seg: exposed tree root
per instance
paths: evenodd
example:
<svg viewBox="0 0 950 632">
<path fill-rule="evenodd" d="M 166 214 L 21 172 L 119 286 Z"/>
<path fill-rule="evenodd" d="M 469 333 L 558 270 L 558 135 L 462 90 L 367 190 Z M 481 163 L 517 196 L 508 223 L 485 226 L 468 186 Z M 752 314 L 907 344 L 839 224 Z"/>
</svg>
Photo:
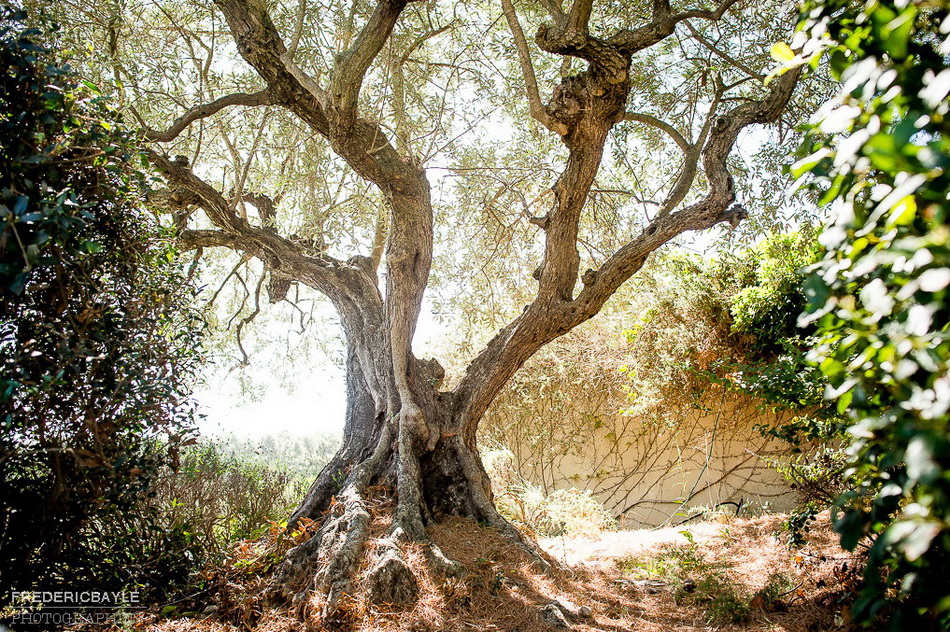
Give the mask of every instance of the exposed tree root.
<svg viewBox="0 0 950 632">
<path fill-rule="evenodd" d="M 505 540 L 515 545 L 541 572 L 557 572 L 559 565 L 497 513 L 491 500 L 489 482 L 472 449 L 458 437 L 449 437 L 425 464 L 425 475 L 416 452 L 422 452 L 405 425 L 400 429 L 405 441 L 393 441 L 392 425 L 387 425 L 372 454 L 350 472 L 342 489 L 330 499 L 317 534 L 288 552 L 277 574 L 278 593 L 291 602 L 298 615 L 319 626 L 341 629 L 350 627 L 355 594 L 375 606 L 411 608 L 420 596 L 419 560 L 424 560 L 425 576 L 443 582 L 464 582 L 468 571 L 463 565 L 449 557 L 431 536 L 431 527 L 449 515 L 444 511 L 463 511 Z M 451 478 L 454 483 L 441 489 L 452 490 L 438 500 L 424 494 L 423 482 L 430 473 L 438 482 Z M 407 560 L 407 551 L 413 551 L 415 566 Z M 337 478 L 345 470 L 336 467 Z"/>
<path fill-rule="evenodd" d="M 391 604 L 399 606 L 405 606 L 414 604 L 418 598 L 419 590 L 418 582 L 396 543 L 391 540 L 384 540 L 379 542 L 379 546 L 375 561 L 367 573 L 368 595 L 371 602 L 375 604 Z"/>
<path fill-rule="evenodd" d="M 316 590 L 318 602 L 314 605 L 319 607 L 321 619 L 330 620 L 335 616 L 341 597 L 350 592 L 350 588 L 368 539 L 370 515 L 363 497 L 353 489 L 349 489 L 341 495 L 337 506 L 342 508 L 339 514 L 327 520 L 317 537 L 320 539 L 315 558 L 310 562 L 315 569 L 312 587 Z"/>
</svg>

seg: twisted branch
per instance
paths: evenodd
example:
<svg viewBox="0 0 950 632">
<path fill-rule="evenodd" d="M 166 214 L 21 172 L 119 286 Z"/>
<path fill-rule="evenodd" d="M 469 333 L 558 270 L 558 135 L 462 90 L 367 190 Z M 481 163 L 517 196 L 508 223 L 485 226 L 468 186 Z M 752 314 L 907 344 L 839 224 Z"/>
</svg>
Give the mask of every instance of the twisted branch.
<svg viewBox="0 0 950 632">
<path fill-rule="evenodd" d="M 275 96 L 271 90 L 265 89 L 255 93 L 234 93 L 219 98 L 209 103 L 199 105 L 191 108 L 178 118 L 165 131 L 159 131 L 145 126 L 145 138 L 150 141 L 161 142 L 169 142 L 173 140 L 195 121 L 209 117 L 227 107 L 237 106 L 256 107 L 277 104 Z"/>
</svg>

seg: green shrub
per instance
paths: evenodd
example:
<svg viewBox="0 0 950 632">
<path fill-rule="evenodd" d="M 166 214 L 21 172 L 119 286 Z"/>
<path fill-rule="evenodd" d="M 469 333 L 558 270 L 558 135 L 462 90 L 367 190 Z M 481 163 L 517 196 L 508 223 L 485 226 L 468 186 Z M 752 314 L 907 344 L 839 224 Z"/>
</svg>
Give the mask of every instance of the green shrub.
<svg viewBox="0 0 950 632">
<path fill-rule="evenodd" d="M 950 189 L 950 64 L 949 11 L 946 3 L 828 0 L 808 3 L 801 22 L 803 51 L 792 63 L 818 63 L 822 51 L 842 85 L 841 93 L 822 107 L 802 146 L 803 157 L 794 167 L 794 174 L 810 185 L 832 209 L 834 219 L 820 237 L 828 251 L 807 284 L 811 314 L 803 322 L 818 326 L 824 336 L 813 358 L 830 381 L 828 395 L 850 418 L 847 475 L 851 488 L 839 497 L 835 528 L 847 550 L 870 544 L 864 589 L 853 610 L 856 619 L 869 624 L 882 615 L 894 630 L 935 624 L 950 630 L 950 473 L 950 206 L 946 192 Z"/>
<path fill-rule="evenodd" d="M 132 585 L 162 586 L 187 574 L 186 565 L 165 563 L 179 558 L 175 534 L 163 531 L 146 501 L 151 478 L 169 458 L 169 452 L 189 433 L 194 411 L 187 397 L 200 361 L 200 322 L 190 304 L 194 293 L 177 261 L 168 236 L 144 207 L 145 178 L 134 136 L 122 131 L 121 120 L 90 84 L 78 80 L 42 43 L 48 34 L 25 27 L 25 14 L 0 8 L 0 494 L 4 506 L 0 518 L 0 591 L 56 588 L 109 590 Z"/>
<path fill-rule="evenodd" d="M 716 260 L 705 260 L 692 255 L 669 255 L 661 264 L 663 273 L 651 303 L 641 311 L 627 335 L 635 352 L 625 370 L 630 377 L 630 390 L 636 401 L 668 401 L 673 394 L 699 401 L 710 380 L 760 399 L 770 405 L 824 419 L 834 415 L 822 398 L 826 378 L 804 360 L 813 343 L 809 330 L 801 330 L 796 322 L 806 303 L 802 269 L 818 260 L 818 250 L 814 232 L 806 227 L 797 233 L 772 235 L 755 246 L 736 254 L 726 253 Z"/>
<path fill-rule="evenodd" d="M 515 456 L 506 448 L 497 447 L 482 452 L 482 459 L 491 480 L 496 507 L 505 518 L 532 531 L 542 537 L 566 536 L 571 537 L 593 537 L 605 530 L 616 528 L 616 520 L 588 490 L 566 489 L 557 489 L 548 494 L 540 487 L 525 480 L 516 474 L 513 461 Z"/>
<path fill-rule="evenodd" d="M 238 540 L 255 538 L 268 529 L 272 523 L 286 520 L 305 490 L 302 480 L 295 484 L 295 478 L 284 468 L 267 464 L 244 455 L 236 455 L 228 451 L 226 445 L 213 441 L 203 441 L 183 451 L 177 470 L 166 472 L 156 480 L 154 487 L 154 503 L 164 523 L 189 535 L 202 549 L 205 557 L 215 557 Z"/>
</svg>

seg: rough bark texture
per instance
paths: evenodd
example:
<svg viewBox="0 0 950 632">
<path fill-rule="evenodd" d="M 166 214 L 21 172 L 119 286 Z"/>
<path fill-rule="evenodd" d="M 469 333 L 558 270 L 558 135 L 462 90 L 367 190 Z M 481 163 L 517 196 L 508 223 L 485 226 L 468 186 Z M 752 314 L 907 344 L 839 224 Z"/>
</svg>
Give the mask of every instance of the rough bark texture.
<svg viewBox="0 0 950 632">
<path fill-rule="evenodd" d="M 170 141 L 192 122 L 230 106 L 284 106 L 325 139 L 354 171 L 383 191 L 388 216 L 386 293 L 380 291 L 376 271 L 380 254 L 343 261 L 312 252 L 306 243 L 280 236 L 270 225 L 255 226 L 235 213 L 232 203 L 183 165 L 154 150 L 151 160 L 165 174 L 179 206 L 200 205 L 216 229 L 183 231 L 181 238 L 186 247 L 228 247 L 261 259 L 275 278 L 300 281 L 329 296 L 339 313 L 346 339 L 347 403 L 344 443 L 291 517 L 291 526 L 303 517 L 321 521 L 318 533 L 289 553 L 279 572 L 279 587 L 287 597 L 303 602 L 316 590 L 323 618 L 331 621 L 342 596 L 351 590 L 354 573 L 366 550 L 370 521 L 367 499 L 370 487 L 383 486 L 395 490 L 396 504 L 391 533 L 374 547 L 370 584 L 377 600 L 398 603 L 412 601 L 418 589 L 400 554 L 400 543 L 409 540 L 427 545 L 430 563 L 446 573 L 460 572 L 428 539 L 425 524 L 444 515 L 466 516 L 494 526 L 520 542 L 522 537 L 494 510 L 489 482 L 476 451 L 476 427 L 493 399 L 522 364 L 542 346 L 595 315 L 618 287 L 641 267 L 649 254 L 678 234 L 742 218 L 725 162 L 742 127 L 777 120 L 795 87 L 796 71 L 778 77 L 761 100 L 749 101 L 713 116 L 695 144 L 678 137 L 688 167 L 669 206 L 636 238 L 624 245 L 598 269 L 580 274 L 577 244 L 580 218 L 612 127 L 625 118 L 655 124 L 670 133 L 671 126 L 659 120 L 625 113 L 631 87 L 628 72 L 632 55 L 672 34 L 677 24 L 687 19 L 717 19 L 733 2 L 727 2 L 714 11 L 690 11 L 674 14 L 667 2 L 655 1 L 652 21 L 601 40 L 588 34 L 591 1 L 577 0 L 567 14 L 550 1 L 551 22 L 538 31 L 535 42 L 542 50 L 587 61 L 586 69 L 563 79 L 544 106 L 540 102 L 526 45 L 511 2 L 503 4 L 526 74 L 532 114 L 560 136 L 568 151 L 567 161 L 553 188 L 553 204 L 545 217 L 534 220 L 544 231 L 544 257 L 536 273 L 538 288 L 535 299 L 478 354 L 453 392 L 440 390 L 444 372 L 436 361 L 415 358 L 410 347 L 432 261 L 433 218 L 427 173 L 409 156 L 399 154 L 380 125 L 359 115 L 357 105 L 364 74 L 389 37 L 406 0 L 381 0 L 350 48 L 338 56 L 326 88 L 298 69 L 266 11 L 264 0 L 216 0 L 244 59 L 258 71 L 266 87 L 257 93 L 232 95 L 188 111 L 165 131 L 149 131 L 151 140 Z M 692 182 L 700 157 L 709 188 L 698 202 L 674 211 Z"/>
</svg>

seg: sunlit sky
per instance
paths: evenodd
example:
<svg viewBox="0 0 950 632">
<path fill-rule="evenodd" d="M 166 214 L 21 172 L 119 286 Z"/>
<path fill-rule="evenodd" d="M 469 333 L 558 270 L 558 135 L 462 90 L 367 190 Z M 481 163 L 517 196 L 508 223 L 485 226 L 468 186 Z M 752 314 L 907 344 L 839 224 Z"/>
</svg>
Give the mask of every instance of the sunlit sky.
<svg viewBox="0 0 950 632">
<path fill-rule="evenodd" d="M 259 437 L 284 433 L 301 436 L 342 433 L 345 415 L 346 395 L 344 369 L 327 358 L 318 358 L 299 363 L 286 373 L 295 376 L 297 384 L 285 384 L 251 355 L 246 371 L 253 375 L 261 396 L 253 399 L 243 392 L 237 372 L 222 374 L 210 370 L 206 383 L 194 394 L 204 418 L 198 425 L 203 435 L 214 435 L 232 433 L 242 436 Z M 450 328 L 435 318 L 430 305 L 423 305 L 414 343 L 417 355 L 426 355 L 426 351 L 440 347 L 444 338 L 450 335 Z"/>
<path fill-rule="evenodd" d="M 318 434 L 337 434 L 342 432 L 345 410 L 345 384 L 342 370 L 332 365 L 315 368 L 301 367 L 301 385 L 269 385 L 263 399 L 250 401 L 240 393 L 240 386 L 228 376 L 223 383 L 208 384 L 197 392 L 195 396 L 205 417 L 199 425 L 203 435 L 232 433 L 242 436 L 258 437 L 286 432 L 303 436 Z M 253 358 L 250 365 L 253 371 L 254 365 Z"/>
</svg>

